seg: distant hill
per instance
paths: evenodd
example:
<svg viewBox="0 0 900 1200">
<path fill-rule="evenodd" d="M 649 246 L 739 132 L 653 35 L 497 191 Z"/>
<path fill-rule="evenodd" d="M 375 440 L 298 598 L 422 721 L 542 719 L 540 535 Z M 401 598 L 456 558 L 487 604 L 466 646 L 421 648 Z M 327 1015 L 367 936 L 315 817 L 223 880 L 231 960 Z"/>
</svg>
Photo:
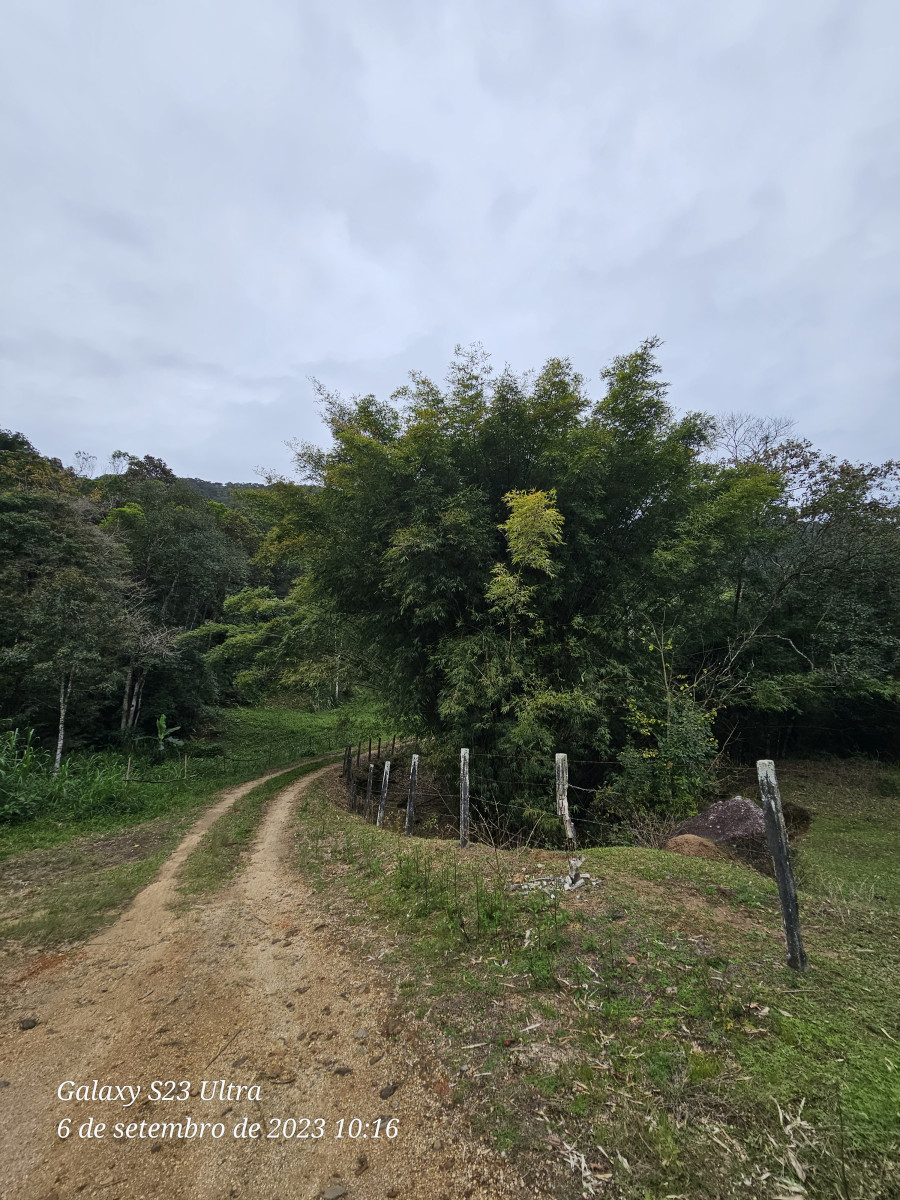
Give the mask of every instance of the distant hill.
<svg viewBox="0 0 900 1200">
<path fill-rule="evenodd" d="M 233 503 L 232 489 L 264 489 L 267 485 L 256 482 L 229 482 L 225 483 L 210 481 L 192 477 L 180 477 L 182 481 L 188 484 L 205 499 L 212 500 L 228 505 Z"/>
</svg>

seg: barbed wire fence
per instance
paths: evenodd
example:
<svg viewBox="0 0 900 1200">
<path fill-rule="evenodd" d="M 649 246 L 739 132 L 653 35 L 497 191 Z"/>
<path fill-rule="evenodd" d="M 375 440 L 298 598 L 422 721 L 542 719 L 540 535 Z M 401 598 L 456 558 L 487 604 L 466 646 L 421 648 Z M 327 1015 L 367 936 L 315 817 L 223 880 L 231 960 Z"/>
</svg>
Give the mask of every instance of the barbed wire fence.
<svg viewBox="0 0 900 1200">
<path fill-rule="evenodd" d="M 458 768 L 459 788 L 457 797 L 446 760 L 439 756 L 431 763 L 405 742 L 397 749 L 395 738 L 391 746 L 374 750 L 364 744 L 346 745 L 341 772 L 348 809 L 381 828 L 402 825 L 404 834 L 458 838 L 461 849 L 476 841 L 494 846 L 528 845 L 548 849 L 579 849 L 616 844 L 656 845 L 665 842 L 676 822 L 662 818 L 639 823 L 601 818 L 585 804 L 596 798 L 605 770 L 615 761 L 572 758 L 565 754 L 549 756 L 502 754 L 461 749 Z M 571 781 L 570 766 L 590 785 Z"/>
<path fill-rule="evenodd" d="M 397 809 L 405 808 L 403 834 L 423 833 L 421 814 L 428 804 L 436 802 L 444 818 L 443 832 L 435 821 L 435 832 L 447 834 L 454 826 L 461 850 L 467 849 L 474 837 L 497 848 L 523 843 L 544 849 L 565 848 L 570 855 L 568 886 L 579 887 L 579 850 L 625 843 L 659 847 L 672 833 L 663 822 L 644 828 L 625 822 L 604 821 L 581 812 L 574 818 L 569 803 L 570 790 L 597 796 L 599 788 L 572 784 L 569 777 L 570 759 L 566 753 L 556 753 L 551 776 L 549 758 L 476 753 L 474 773 L 470 748 L 460 748 L 458 810 L 440 784 L 448 774 L 446 762 L 430 776 L 420 771 L 420 754 L 414 749 L 407 770 L 393 770 L 391 758 L 373 760 L 370 741 L 365 768 L 365 801 L 359 790 L 362 743 L 357 745 L 354 764 L 353 745 L 346 745 L 341 776 L 347 788 L 347 808 L 383 829 L 391 785 L 402 794 Z M 782 804 L 772 760 L 757 761 L 768 847 L 777 883 L 789 967 L 803 972 L 808 966 L 800 930 L 797 894 Z M 586 777 L 610 762 L 572 759 Z M 490 766 L 491 760 L 511 759 L 519 769 L 499 774 Z M 373 804 L 376 768 L 381 765 L 380 794 L 377 813 Z M 396 737 L 389 752 L 394 758 Z M 549 805 L 555 800 L 555 814 Z M 416 831 L 418 809 L 420 829 Z"/>
</svg>

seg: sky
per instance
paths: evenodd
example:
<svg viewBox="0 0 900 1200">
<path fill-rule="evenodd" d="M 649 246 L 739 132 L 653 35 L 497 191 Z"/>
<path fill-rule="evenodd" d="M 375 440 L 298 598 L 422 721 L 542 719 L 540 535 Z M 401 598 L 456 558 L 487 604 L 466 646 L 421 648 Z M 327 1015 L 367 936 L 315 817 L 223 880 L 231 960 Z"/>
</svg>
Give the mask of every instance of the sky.
<svg viewBox="0 0 900 1200">
<path fill-rule="evenodd" d="M 97 455 L 99 471 L 114 449 L 163 457 L 178 474 L 244 482 L 259 469 L 289 471 L 288 438 L 326 443 L 310 377 L 336 391 L 389 396 L 413 368 L 442 380 L 456 344 L 481 341 L 498 368 L 533 369 L 552 356 L 569 357 L 598 398 L 602 366 L 654 334 L 672 400 L 681 409 L 789 416 L 799 432 L 832 454 L 877 461 L 900 454 L 900 301 L 900 5 L 890 0 L 362 0 L 0 0 L 0 426 L 22 430 L 41 451 L 71 462 L 77 449 Z"/>
</svg>

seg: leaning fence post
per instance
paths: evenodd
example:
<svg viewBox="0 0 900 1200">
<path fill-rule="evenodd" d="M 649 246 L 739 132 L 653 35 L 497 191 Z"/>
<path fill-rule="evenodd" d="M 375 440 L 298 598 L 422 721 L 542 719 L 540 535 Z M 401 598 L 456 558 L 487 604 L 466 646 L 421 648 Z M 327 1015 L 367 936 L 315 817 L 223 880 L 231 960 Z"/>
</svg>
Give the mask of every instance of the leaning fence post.
<svg viewBox="0 0 900 1200">
<path fill-rule="evenodd" d="M 567 755 L 558 753 L 556 757 L 556 795 L 557 811 L 562 820 L 566 837 L 568 841 L 574 844 L 576 840 L 574 825 L 570 815 L 568 803 L 568 768 Z"/>
<path fill-rule="evenodd" d="M 415 801 L 416 793 L 418 764 L 419 758 L 418 754 L 413 754 L 410 773 L 409 789 L 406 813 L 405 830 L 406 837 L 413 833 Z"/>
<path fill-rule="evenodd" d="M 803 945 L 799 921 L 799 909 L 795 881 L 790 859 L 789 845 L 773 760 L 757 760 L 757 773 L 763 800 L 763 807 L 768 845 L 775 869 L 787 949 L 787 963 L 790 968 L 802 971 L 808 970 L 808 961 Z"/>
<path fill-rule="evenodd" d="M 390 760 L 385 762 L 376 824 L 379 829 L 383 828 L 383 824 L 389 784 L 390 765 Z"/>
<path fill-rule="evenodd" d="M 361 740 L 358 744 L 356 756 L 356 766 L 358 767 L 360 764 L 361 744 Z"/>
<path fill-rule="evenodd" d="M 460 770 L 460 838 L 459 842 L 460 848 L 466 848 L 468 844 L 469 812 L 469 749 L 464 747 L 461 751 Z"/>
<path fill-rule="evenodd" d="M 374 764 L 370 762 L 368 768 L 368 774 L 366 795 L 364 813 L 364 818 L 367 822 L 371 815 L 373 783 Z"/>
</svg>

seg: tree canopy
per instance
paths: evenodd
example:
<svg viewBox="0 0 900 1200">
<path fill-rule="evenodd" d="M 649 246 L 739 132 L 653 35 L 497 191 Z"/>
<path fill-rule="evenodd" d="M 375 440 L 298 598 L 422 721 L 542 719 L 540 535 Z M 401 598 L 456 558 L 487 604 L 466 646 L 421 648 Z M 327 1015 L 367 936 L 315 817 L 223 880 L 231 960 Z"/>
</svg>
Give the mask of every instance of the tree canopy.
<svg viewBox="0 0 900 1200">
<path fill-rule="evenodd" d="M 780 728 L 835 724 L 855 704 L 883 725 L 896 715 L 900 638 L 897 467 L 843 463 L 790 436 L 789 422 L 725 421 L 672 409 L 651 338 L 603 371 L 604 395 L 593 401 L 567 359 L 552 359 L 536 374 L 495 373 L 481 349 L 459 350 L 443 387 L 415 372 L 389 405 L 369 395 L 347 400 L 319 388 L 332 446 L 295 446 L 300 484 L 280 483 L 255 501 L 269 518 L 260 553 L 270 561 L 289 560 L 297 577 L 298 626 L 286 614 L 281 652 L 284 671 L 339 648 L 347 670 L 374 685 L 406 726 L 452 744 L 525 754 L 555 750 L 610 764 L 609 780 L 674 801 L 696 786 L 704 763 L 727 741 L 765 751 L 775 713 Z"/>
<path fill-rule="evenodd" d="M 116 452 L 109 472 L 94 479 L 39 454 L 21 433 L 0 436 L 0 714 L 8 725 L 23 721 L 51 728 L 67 688 L 78 700 L 82 732 L 99 719 L 128 732 L 151 707 L 190 727 L 205 704 L 257 700 L 279 690 L 316 705 L 340 702 L 347 689 L 364 684 L 375 690 L 400 726 L 450 750 L 463 746 L 526 759 L 563 751 L 590 764 L 590 782 L 613 801 L 681 807 L 696 801 L 717 753 L 769 754 L 795 748 L 895 753 L 900 679 L 900 535 L 896 464 L 853 464 L 819 452 L 783 419 L 678 413 L 660 377 L 657 339 L 649 339 L 602 371 L 602 395 L 593 399 L 569 360 L 553 358 L 533 373 L 495 372 L 481 346 L 459 349 L 441 385 L 418 372 L 386 402 L 371 395 L 344 398 L 317 384 L 330 445 L 293 444 L 298 480 L 271 479 L 265 487 L 229 489 L 178 478 L 160 459 Z"/>
</svg>

